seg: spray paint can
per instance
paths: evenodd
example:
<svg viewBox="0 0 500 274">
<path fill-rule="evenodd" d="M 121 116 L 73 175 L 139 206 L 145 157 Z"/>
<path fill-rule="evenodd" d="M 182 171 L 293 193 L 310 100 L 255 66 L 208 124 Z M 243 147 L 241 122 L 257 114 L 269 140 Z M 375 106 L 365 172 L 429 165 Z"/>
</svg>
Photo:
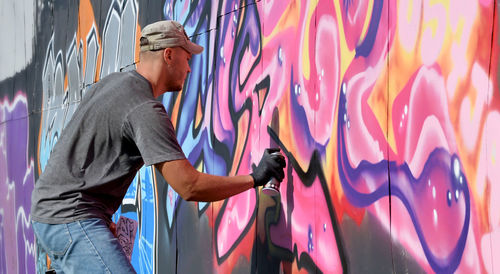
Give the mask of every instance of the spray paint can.
<svg viewBox="0 0 500 274">
<path fill-rule="evenodd" d="M 280 186 L 280 183 L 276 178 L 272 177 L 266 184 L 262 189 L 262 193 L 263 193 L 269 196 L 276 196 L 280 194 L 279 190 Z M 281 152 L 274 152 L 270 154 L 273 155 L 278 155 L 283 156 Z"/>
</svg>

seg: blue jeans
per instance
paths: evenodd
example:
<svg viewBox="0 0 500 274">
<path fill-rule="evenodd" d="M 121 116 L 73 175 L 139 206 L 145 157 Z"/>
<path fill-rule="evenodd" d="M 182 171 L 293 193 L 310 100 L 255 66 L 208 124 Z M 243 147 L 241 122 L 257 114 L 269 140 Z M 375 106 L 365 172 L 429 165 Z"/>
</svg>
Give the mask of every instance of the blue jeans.
<svg viewBox="0 0 500 274">
<path fill-rule="evenodd" d="M 33 221 L 33 228 L 38 241 L 41 246 L 47 253 L 51 260 L 51 268 L 59 273 L 136 273 L 122 249 L 118 240 L 112 233 L 104 220 L 98 219 L 89 219 L 63 224 L 46 224 Z"/>
</svg>

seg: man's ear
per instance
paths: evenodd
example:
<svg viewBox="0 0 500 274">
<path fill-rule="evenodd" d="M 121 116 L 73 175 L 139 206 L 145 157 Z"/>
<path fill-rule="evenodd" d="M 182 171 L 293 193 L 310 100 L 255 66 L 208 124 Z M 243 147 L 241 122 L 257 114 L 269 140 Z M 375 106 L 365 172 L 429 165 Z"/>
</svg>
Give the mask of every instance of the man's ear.
<svg viewBox="0 0 500 274">
<path fill-rule="evenodd" d="M 165 62 L 170 63 L 170 62 L 172 59 L 172 49 L 170 48 L 165 48 L 165 50 L 163 52 L 163 57 Z"/>
</svg>

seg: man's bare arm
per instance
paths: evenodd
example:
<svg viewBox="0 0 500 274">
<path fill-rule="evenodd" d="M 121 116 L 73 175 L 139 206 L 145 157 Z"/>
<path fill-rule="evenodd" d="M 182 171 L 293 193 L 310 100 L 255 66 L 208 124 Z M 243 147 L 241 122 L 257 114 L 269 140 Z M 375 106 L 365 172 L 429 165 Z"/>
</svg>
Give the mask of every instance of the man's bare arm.
<svg viewBox="0 0 500 274">
<path fill-rule="evenodd" d="M 247 190 L 254 186 L 254 181 L 251 175 L 221 176 L 211 175 L 197 171 L 187 159 L 164 162 L 154 165 L 161 173 L 165 179 L 172 187 L 184 200 L 191 201 L 201 201 L 208 202 L 222 200 Z"/>
<path fill-rule="evenodd" d="M 161 173 L 165 179 L 172 187 L 184 200 L 191 201 L 203 201 L 208 202 L 222 200 L 247 190 L 253 187 L 263 185 L 273 177 L 281 182 L 285 176 L 283 170 L 286 165 L 285 158 L 281 155 L 275 155 L 272 153 L 280 150 L 278 149 L 266 149 L 258 165 L 252 174 L 248 175 L 226 176 L 221 176 L 211 175 L 197 171 L 186 159 L 162 162 L 154 165 Z"/>
</svg>

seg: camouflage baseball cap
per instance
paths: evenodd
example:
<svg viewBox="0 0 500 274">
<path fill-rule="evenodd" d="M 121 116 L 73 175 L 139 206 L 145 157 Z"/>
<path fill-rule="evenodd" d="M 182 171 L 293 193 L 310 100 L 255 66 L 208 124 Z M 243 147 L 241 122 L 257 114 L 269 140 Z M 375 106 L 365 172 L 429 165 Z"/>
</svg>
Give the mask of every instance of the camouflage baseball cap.
<svg viewBox="0 0 500 274">
<path fill-rule="evenodd" d="M 202 52 L 204 48 L 197 44 L 191 42 L 185 31 L 183 26 L 178 22 L 171 20 L 165 20 L 163 21 L 159 21 L 145 26 L 142 31 L 140 41 L 140 47 L 141 51 L 156 50 L 165 49 L 163 48 L 181 47 L 192 54 L 198 54 Z"/>
</svg>

